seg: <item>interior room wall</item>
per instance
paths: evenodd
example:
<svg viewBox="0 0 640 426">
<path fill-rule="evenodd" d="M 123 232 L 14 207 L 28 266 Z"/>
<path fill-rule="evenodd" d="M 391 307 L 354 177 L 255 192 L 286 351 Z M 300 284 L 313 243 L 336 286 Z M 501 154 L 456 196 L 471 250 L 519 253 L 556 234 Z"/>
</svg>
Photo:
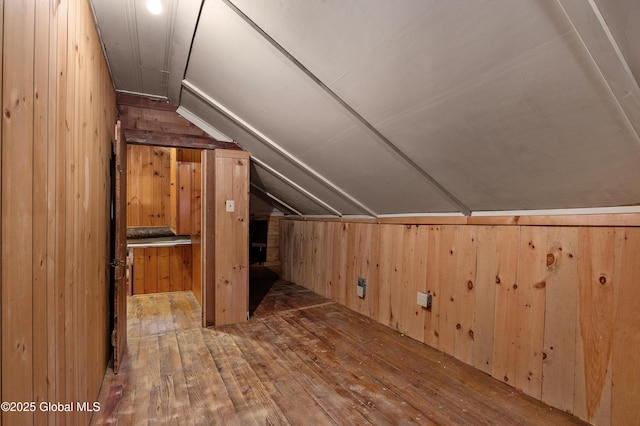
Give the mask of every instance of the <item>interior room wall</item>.
<svg viewBox="0 0 640 426">
<path fill-rule="evenodd" d="M 367 221 L 298 220 L 290 218 L 281 219 L 282 277 L 314 291 L 480 369 L 522 392 L 598 425 L 636 424 L 640 417 L 640 406 L 635 402 L 640 391 L 640 311 L 636 308 L 640 295 L 640 226 L 571 226 L 572 218 L 557 219 L 561 226 L 438 224 L 438 217 L 428 224 L 384 224 Z M 417 292 L 431 293 L 433 302 L 430 311 L 417 304 Z M 366 292 L 364 300 L 357 296 L 357 277 L 366 278 Z"/>
<path fill-rule="evenodd" d="M 170 194 L 170 153 L 168 148 L 138 145 L 127 145 L 127 227 L 150 227 L 154 226 L 169 227 L 171 214 L 169 198 Z"/>
<path fill-rule="evenodd" d="M 45 411 L 1 413 L 3 424 L 59 423 L 88 424 L 91 413 L 75 410 L 75 402 L 95 402 L 110 355 L 109 292 L 111 158 L 115 119 L 115 94 L 88 1 L 63 1 L 1 0 L 3 49 L 2 78 L 2 214 L 2 357 L 1 400 L 55 403 L 74 403 L 74 412 Z"/>
</svg>

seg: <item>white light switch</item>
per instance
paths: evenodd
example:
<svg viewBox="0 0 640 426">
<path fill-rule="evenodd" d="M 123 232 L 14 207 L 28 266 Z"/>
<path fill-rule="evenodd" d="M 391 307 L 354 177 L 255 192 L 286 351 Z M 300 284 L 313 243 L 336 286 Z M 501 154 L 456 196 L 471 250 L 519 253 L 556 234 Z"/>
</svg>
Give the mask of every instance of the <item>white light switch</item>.
<svg viewBox="0 0 640 426">
<path fill-rule="evenodd" d="M 234 200 L 226 200 L 226 204 L 225 202 L 226 208 L 226 212 L 233 212 L 235 211 Z"/>
</svg>

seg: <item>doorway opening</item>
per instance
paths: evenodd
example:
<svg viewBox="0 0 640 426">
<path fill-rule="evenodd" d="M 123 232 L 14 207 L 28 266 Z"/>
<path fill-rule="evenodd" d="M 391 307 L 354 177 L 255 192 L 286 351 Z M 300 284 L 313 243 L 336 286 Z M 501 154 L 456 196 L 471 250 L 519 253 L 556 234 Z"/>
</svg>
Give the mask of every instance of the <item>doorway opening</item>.
<svg viewBox="0 0 640 426">
<path fill-rule="evenodd" d="M 254 211 L 250 215 L 249 234 L 249 315 L 253 316 L 258 307 L 272 287 L 275 282 L 279 280 L 280 274 L 279 233 L 279 223 L 282 213 L 271 208 L 260 210 L 260 203 L 252 196 L 250 200 L 250 211 Z"/>
<path fill-rule="evenodd" d="M 202 150 L 128 144 L 127 149 L 127 299 L 128 337 L 133 338 L 164 333 L 187 328 L 196 328 L 202 326 L 201 244 Z"/>
</svg>

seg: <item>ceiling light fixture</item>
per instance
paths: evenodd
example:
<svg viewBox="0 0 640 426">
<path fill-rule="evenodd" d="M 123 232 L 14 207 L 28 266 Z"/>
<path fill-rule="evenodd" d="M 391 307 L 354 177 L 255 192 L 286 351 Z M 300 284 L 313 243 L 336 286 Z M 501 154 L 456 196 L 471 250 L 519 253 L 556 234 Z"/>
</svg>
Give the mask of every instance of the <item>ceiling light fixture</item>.
<svg viewBox="0 0 640 426">
<path fill-rule="evenodd" d="M 160 0 L 147 0 L 146 5 L 148 9 L 152 14 L 157 15 L 163 12 L 163 8 L 162 4 Z"/>
</svg>

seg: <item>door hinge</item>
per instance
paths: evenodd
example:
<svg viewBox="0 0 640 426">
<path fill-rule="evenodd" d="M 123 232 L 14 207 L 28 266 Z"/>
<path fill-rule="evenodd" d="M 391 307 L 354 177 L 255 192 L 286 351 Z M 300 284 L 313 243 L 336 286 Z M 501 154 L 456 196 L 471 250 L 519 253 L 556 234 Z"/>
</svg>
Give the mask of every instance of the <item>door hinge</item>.
<svg viewBox="0 0 640 426">
<path fill-rule="evenodd" d="M 118 281 L 125 277 L 126 273 L 126 262 L 120 259 L 113 259 L 109 264 L 110 267 L 114 269 L 115 281 Z M 116 273 L 118 267 L 122 267 L 121 272 L 118 276 Z"/>
<path fill-rule="evenodd" d="M 110 267 L 115 268 L 119 266 L 125 265 L 124 264 L 124 262 L 122 260 L 118 259 L 113 259 L 109 264 Z"/>
</svg>

